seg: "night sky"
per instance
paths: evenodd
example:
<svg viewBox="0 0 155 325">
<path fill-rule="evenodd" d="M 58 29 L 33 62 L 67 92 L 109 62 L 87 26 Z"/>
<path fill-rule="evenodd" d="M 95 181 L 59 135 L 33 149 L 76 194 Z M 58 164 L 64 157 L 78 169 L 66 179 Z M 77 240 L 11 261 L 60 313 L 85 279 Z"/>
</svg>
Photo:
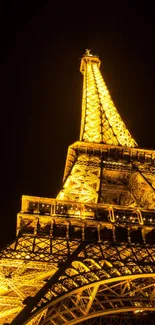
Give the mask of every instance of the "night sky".
<svg viewBox="0 0 155 325">
<path fill-rule="evenodd" d="M 152 11 L 141 6 L 136 8 L 126 5 L 115 13 L 107 12 L 96 5 L 96 15 L 86 15 L 82 7 L 82 3 L 79 3 L 79 11 L 74 9 L 71 14 L 58 3 L 59 8 L 55 10 L 51 1 L 8 1 L 7 8 L 1 11 L 1 50 L 0 57 L 1 71 L 0 75 L 1 83 L 1 128 L 1 185 L 0 208 L 0 247 L 4 246 L 15 238 L 16 216 L 20 209 L 20 200 L 22 194 L 47 197 L 55 197 L 60 189 L 68 145 L 79 139 L 82 90 L 82 76 L 79 70 L 80 64 L 80 59 L 87 48 L 91 49 L 94 54 L 98 54 L 101 60 L 101 70 L 115 104 L 125 123 L 140 147 L 155 149 L 155 138 L 154 134 L 155 116 L 154 94 L 155 90 L 155 58 L 154 46 L 155 38 L 154 34 L 155 28 L 154 17 L 149 13 Z M 100 11 L 106 14 L 100 16 Z"/>
</svg>

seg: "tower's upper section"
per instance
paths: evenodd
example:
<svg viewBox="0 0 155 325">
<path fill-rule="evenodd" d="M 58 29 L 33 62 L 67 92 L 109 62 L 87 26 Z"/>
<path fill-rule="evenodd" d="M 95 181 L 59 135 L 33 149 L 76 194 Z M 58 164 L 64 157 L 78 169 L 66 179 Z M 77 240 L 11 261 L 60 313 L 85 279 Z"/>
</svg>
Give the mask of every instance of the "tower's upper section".
<svg viewBox="0 0 155 325">
<path fill-rule="evenodd" d="M 134 147 L 138 145 L 137 144 L 127 129 L 118 112 L 112 100 L 103 78 L 100 71 L 100 61 L 98 57 L 91 54 L 90 50 L 86 50 L 86 52 L 82 57 L 80 70 L 84 76 L 83 88 L 82 109 L 82 116 L 80 137 L 80 141 L 92 142 L 109 144 L 114 145 L 118 145 L 130 147 Z"/>
</svg>

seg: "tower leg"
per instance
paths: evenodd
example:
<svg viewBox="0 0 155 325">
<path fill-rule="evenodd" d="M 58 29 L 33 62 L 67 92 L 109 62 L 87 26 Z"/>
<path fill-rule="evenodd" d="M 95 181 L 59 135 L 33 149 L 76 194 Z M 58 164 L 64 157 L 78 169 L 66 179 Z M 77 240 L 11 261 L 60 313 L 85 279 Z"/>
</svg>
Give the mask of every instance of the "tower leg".
<svg viewBox="0 0 155 325">
<path fill-rule="evenodd" d="M 40 300 L 47 292 L 52 285 L 54 283 L 55 283 L 68 267 L 75 259 L 82 250 L 84 248 L 84 244 L 83 243 L 79 243 L 79 245 L 75 250 L 73 253 L 62 265 L 47 282 L 38 292 L 34 298 L 32 297 L 27 297 L 24 302 L 26 306 L 24 308 L 17 316 L 12 322 L 11 325 L 22 325 L 26 324 L 28 317 L 33 309 Z M 5 323 L 4 325 L 9 325 Z"/>
</svg>

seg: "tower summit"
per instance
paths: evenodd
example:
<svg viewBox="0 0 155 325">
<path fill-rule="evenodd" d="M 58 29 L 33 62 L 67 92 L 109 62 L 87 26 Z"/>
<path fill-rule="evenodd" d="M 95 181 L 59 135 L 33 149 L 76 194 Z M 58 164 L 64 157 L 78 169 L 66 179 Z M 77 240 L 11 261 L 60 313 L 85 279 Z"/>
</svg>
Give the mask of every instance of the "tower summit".
<svg viewBox="0 0 155 325">
<path fill-rule="evenodd" d="M 100 61 L 98 57 L 91 54 L 89 49 L 85 51 L 87 52 L 82 57 L 80 70 L 84 76 L 83 85 L 82 112 L 81 126 L 80 141 L 93 142 L 97 143 L 101 143 L 113 145 L 118 145 L 130 147 L 134 147 L 138 145 L 137 144 L 130 134 L 120 116 L 112 100 L 109 92 L 100 71 Z"/>
<path fill-rule="evenodd" d="M 76 324 L 89 325 L 93 324 L 112 325 L 155 325 L 155 150 L 139 149 L 131 136 L 115 107 L 100 72 L 100 61 L 98 57 L 91 54 L 87 49 L 81 60 L 81 71 L 83 75 L 83 90 L 81 127 L 80 140 L 72 144 L 68 150 L 62 187 L 56 199 L 27 196 L 22 196 L 21 210 L 17 216 L 17 228 L 15 241 L 0 251 L 0 325 L 72 325 Z"/>
</svg>

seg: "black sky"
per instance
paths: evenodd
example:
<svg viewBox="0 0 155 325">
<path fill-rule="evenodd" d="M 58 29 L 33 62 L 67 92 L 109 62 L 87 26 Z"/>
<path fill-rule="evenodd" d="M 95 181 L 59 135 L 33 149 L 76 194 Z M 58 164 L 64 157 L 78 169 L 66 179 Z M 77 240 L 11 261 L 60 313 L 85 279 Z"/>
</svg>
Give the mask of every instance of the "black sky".
<svg viewBox="0 0 155 325">
<path fill-rule="evenodd" d="M 16 214 L 20 209 L 20 199 L 22 194 L 50 197 L 55 197 L 60 189 L 68 145 L 77 140 L 79 136 L 82 89 L 82 76 L 79 70 L 80 60 L 86 48 L 90 48 L 94 54 L 98 54 L 102 62 L 101 70 L 117 108 L 128 128 L 138 143 L 140 147 L 155 149 L 154 125 L 155 121 L 154 92 L 155 83 L 154 42 L 154 18 L 151 14 L 151 8 L 126 5 L 115 13 L 106 12 L 98 6 L 96 11 L 98 15 L 87 15 L 83 10 L 80 3 L 80 13 L 72 9 L 71 14 L 58 6 L 57 10 L 54 9 L 52 1 L 10 1 L 6 8 L 1 11 L 1 72 L 0 76 L 1 82 L 1 180 L 0 213 L 0 246 L 6 245 L 15 238 Z"/>
</svg>

